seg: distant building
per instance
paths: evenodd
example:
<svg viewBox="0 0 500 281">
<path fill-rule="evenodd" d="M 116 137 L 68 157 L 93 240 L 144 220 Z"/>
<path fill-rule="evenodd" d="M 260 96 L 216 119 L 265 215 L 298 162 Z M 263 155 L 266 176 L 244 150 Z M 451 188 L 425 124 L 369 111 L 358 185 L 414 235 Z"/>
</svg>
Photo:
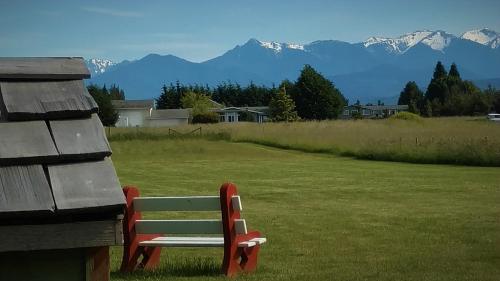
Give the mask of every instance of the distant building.
<svg viewBox="0 0 500 281">
<path fill-rule="evenodd" d="M 154 100 L 113 100 L 112 103 L 118 113 L 119 118 L 115 126 L 118 127 L 169 127 L 188 124 L 189 116 L 189 109 L 165 109 L 159 110 L 155 109 L 155 104 Z"/>
<path fill-rule="evenodd" d="M 155 101 L 151 99 L 152 100 L 113 100 L 112 104 L 117 111 L 119 115 L 118 122 L 114 125 L 117 127 L 142 127 L 146 126 L 146 118 L 150 116 L 155 107 Z"/>
<path fill-rule="evenodd" d="M 146 118 L 146 127 L 169 127 L 183 125 L 187 125 L 189 121 L 190 114 L 189 109 L 163 109 L 161 110 L 154 110 L 150 111 L 150 116 Z"/>
<path fill-rule="evenodd" d="M 354 115 L 355 115 L 359 112 L 361 117 L 369 119 L 384 118 L 388 117 L 395 114 L 399 112 L 408 111 L 408 105 L 348 105 L 350 106 L 345 106 L 343 112 L 341 116 L 342 119 L 350 119 Z"/>
<path fill-rule="evenodd" d="M 262 123 L 268 121 L 269 111 L 269 107 L 262 106 L 260 107 L 230 107 L 214 109 L 213 111 L 218 113 L 220 118 L 219 121 L 222 122 L 229 122 L 229 123 L 246 121 L 247 122 L 253 122 Z"/>
</svg>

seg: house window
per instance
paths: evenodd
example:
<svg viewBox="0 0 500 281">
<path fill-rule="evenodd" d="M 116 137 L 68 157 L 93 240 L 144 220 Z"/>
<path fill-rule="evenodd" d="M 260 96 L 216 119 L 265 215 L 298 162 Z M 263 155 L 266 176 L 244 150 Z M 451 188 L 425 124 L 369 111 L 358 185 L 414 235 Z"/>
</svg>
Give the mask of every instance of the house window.
<svg viewBox="0 0 500 281">
<path fill-rule="evenodd" d="M 370 110 L 366 109 L 363 110 L 363 115 L 371 115 L 371 114 Z"/>
<path fill-rule="evenodd" d="M 344 111 L 343 115 L 346 116 L 350 115 L 349 114 L 349 110 L 344 110 Z"/>
</svg>

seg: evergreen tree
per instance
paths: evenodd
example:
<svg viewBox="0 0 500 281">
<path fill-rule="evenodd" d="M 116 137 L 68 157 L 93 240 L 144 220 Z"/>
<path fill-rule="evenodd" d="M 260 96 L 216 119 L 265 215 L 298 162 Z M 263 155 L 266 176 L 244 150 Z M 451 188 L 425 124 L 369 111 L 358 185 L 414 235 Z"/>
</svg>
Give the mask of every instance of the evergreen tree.
<svg viewBox="0 0 500 281">
<path fill-rule="evenodd" d="M 339 90 L 335 88 L 332 82 L 326 79 L 309 65 L 305 65 L 295 85 L 292 97 L 296 105 L 298 114 L 301 118 L 313 120 L 320 120 L 337 118 L 341 112 L 345 104 L 345 100 Z"/>
<path fill-rule="evenodd" d="M 413 113 L 420 114 L 423 108 L 424 103 L 423 102 L 424 97 L 422 92 L 414 81 L 409 81 L 406 85 L 402 92 L 400 94 L 398 101 L 398 105 L 408 105 L 409 111 Z"/>
<path fill-rule="evenodd" d="M 456 65 L 457 64 L 453 63 L 450 68 L 450 70 L 448 76 L 449 77 L 451 77 L 461 80 L 461 78 Z"/>
<path fill-rule="evenodd" d="M 113 84 L 112 85 L 109 90 L 109 94 L 112 100 L 125 100 L 125 96 L 124 91 L 117 86 L 118 85 Z"/>
<path fill-rule="evenodd" d="M 102 89 L 95 85 L 89 85 L 87 88 L 89 93 L 93 97 L 97 104 L 99 108 L 98 115 L 100 119 L 104 126 L 114 126 L 118 120 L 118 114 L 111 102 L 112 99 L 105 86 Z"/>
<path fill-rule="evenodd" d="M 284 121 L 286 122 L 295 121 L 298 119 L 297 112 L 295 109 L 295 104 L 293 100 L 287 95 L 285 86 L 271 99 L 269 106 L 271 118 L 274 121 Z"/>
<path fill-rule="evenodd" d="M 447 77 L 447 73 L 441 61 L 438 61 L 435 68 L 433 76 L 433 79 L 437 80 L 441 79 L 445 79 Z"/>
</svg>

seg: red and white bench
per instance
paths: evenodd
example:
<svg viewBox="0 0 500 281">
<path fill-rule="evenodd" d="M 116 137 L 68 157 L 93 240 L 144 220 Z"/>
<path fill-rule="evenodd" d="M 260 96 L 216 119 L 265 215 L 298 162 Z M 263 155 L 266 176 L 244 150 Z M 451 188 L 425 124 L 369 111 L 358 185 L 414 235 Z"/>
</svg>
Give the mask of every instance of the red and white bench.
<svg viewBox="0 0 500 281">
<path fill-rule="evenodd" d="M 234 184 L 226 183 L 220 187 L 220 196 L 165 197 L 139 197 L 139 190 L 134 187 L 124 187 L 123 191 L 126 197 L 127 205 L 123 224 L 124 236 L 124 250 L 121 268 L 122 272 L 130 272 L 139 268 L 150 269 L 155 268 L 159 262 L 161 247 L 224 247 L 224 256 L 222 266 L 223 273 L 228 276 L 234 276 L 239 272 L 250 272 L 255 270 L 257 265 L 257 257 L 260 247 L 267 240 L 257 231 L 247 231 L 245 220 L 240 218 L 240 213 L 242 209 L 241 199 Z M 222 219 L 184 220 L 143 220 L 140 212 L 148 212 L 151 211 L 219 211 Z M 181 234 L 223 234 L 219 237 L 209 237 L 205 236 L 195 237 L 189 236 L 185 237 L 173 236 Z"/>
</svg>

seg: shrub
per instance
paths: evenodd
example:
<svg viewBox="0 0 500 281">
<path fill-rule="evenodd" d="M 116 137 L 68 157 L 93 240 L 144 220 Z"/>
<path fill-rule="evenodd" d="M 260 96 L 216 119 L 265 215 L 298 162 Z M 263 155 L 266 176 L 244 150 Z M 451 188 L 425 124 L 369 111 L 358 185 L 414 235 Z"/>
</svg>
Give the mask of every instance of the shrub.
<svg viewBox="0 0 500 281">
<path fill-rule="evenodd" d="M 192 119 L 192 123 L 195 124 L 204 123 L 202 124 L 217 123 L 219 122 L 219 114 L 218 114 L 215 112 L 205 112 L 207 113 L 202 113 L 194 115 Z"/>
<path fill-rule="evenodd" d="M 415 121 L 422 121 L 423 119 L 422 117 L 416 114 L 409 112 L 400 112 L 391 116 L 390 119 L 404 120 Z"/>
</svg>

